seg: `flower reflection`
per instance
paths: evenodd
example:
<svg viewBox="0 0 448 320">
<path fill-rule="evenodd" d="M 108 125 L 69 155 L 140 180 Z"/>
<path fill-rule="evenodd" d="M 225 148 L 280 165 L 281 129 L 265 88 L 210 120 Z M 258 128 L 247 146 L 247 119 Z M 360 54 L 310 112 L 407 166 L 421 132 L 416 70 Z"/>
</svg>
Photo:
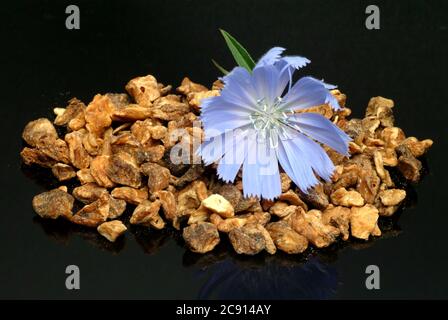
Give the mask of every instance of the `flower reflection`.
<svg viewBox="0 0 448 320">
<path fill-rule="evenodd" d="M 322 262 L 319 258 L 314 257 L 303 263 L 292 265 L 284 265 L 277 259 L 269 261 L 260 268 L 240 266 L 234 259 L 226 259 L 212 266 L 208 269 L 204 271 L 200 271 L 200 275 L 208 278 L 198 294 L 198 299 L 315 299 L 328 299 L 335 293 L 338 283 L 338 276 L 335 267 Z"/>
</svg>

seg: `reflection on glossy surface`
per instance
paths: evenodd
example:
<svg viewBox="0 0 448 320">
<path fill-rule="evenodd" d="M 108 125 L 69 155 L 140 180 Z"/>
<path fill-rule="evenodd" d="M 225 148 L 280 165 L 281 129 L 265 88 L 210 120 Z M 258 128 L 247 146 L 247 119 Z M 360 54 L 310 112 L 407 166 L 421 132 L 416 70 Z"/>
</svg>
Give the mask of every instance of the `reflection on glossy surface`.
<svg viewBox="0 0 448 320">
<path fill-rule="evenodd" d="M 108 251 L 114 254 L 117 254 L 125 248 L 125 237 L 120 237 L 113 243 L 108 241 L 94 229 L 90 229 L 78 226 L 61 219 L 55 220 L 43 219 L 37 216 L 33 218 L 33 222 L 41 226 L 47 236 L 55 241 L 64 245 L 68 245 L 69 241 L 74 237 L 77 236 L 88 242 L 88 243 L 97 248 L 103 250 Z"/>
<path fill-rule="evenodd" d="M 218 299 L 325 299 L 330 298 L 337 288 L 338 280 L 336 269 L 332 266 L 322 262 L 317 258 L 312 258 L 304 262 L 290 263 L 284 264 L 279 257 L 273 257 L 273 259 L 267 259 L 263 265 L 258 267 L 250 267 L 247 265 L 241 265 L 236 259 L 227 259 L 212 266 L 208 269 L 198 271 L 198 276 L 207 278 L 198 295 L 198 298 L 203 299 L 217 298 Z"/>
</svg>

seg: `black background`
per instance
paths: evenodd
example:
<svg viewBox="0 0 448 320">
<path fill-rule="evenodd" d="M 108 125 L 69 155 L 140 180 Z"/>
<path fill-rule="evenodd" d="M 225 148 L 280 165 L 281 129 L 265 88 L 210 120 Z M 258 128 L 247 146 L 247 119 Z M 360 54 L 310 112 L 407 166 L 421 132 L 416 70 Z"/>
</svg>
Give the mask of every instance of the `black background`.
<svg viewBox="0 0 448 320">
<path fill-rule="evenodd" d="M 447 1 L 165 1 L 76 1 L 17 1 L 0 3 L 1 21 L 1 68 L 0 105 L 1 132 L 0 167 L 2 179 L 0 193 L 0 298 L 310 298 L 448 298 L 448 269 L 446 155 L 448 24 Z M 338 85 L 348 96 L 348 105 L 356 116 L 361 116 L 370 97 L 379 95 L 394 99 L 397 124 L 410 136 L 433 139 L 435 143 L 427 157 L 428 173 L 417 187 L 408 208 L 403 212 L 391 231 L 381 239 L 364 244 L 352 243 L 341 248 L 337 245 L 319 254 L 311 253 L 300 257 L 266 256 L 245 259 L 226 254 L 228 248 L 223 245 L 217 253 L 201 257 L 188 253 L 177 235 L 133 230 L 115 245 L 111 245 L 97 235 L 59 223 L 53 224 L 37 219 L 31 208 L 31 197 L 53 185 L 54 181 L 45 178 L 48 174 L 22 169 L 20 164 L 21 132 L 27 121 L 43 116 L 52 117 L 52 107 L 64 105 L 73 95 L 88 103 L 96 93 L 122 92 L 127 81 L 138 75 L 154 74 L 160 82 L 177 86 L 186 74 L 195 81 L 209 85 L 220 75 L 209 60 L 213 57 L 228 69 L 234 65 L 217 28 L 228 30 L 257 58 L 274 45 L 286 46 L 288 54 L 301 54 L 313 61 L 301 74 L 312 75 Z M 71 291 L 65 289 L 65 266 L 77 264 L 81 271 L 81 290 Z M 372 264 L 379 265 L 381 272 L 381 289 L 370 291 L 365 288 L 365 267 Z M 77 4 L 81 11 L 81 30 L 65 29 L 65 9 L 68 4 Z M 365 9 L 368 4 L 377 4 L 381 11 L 381 30 L 365 29 Z"/>
</svg>

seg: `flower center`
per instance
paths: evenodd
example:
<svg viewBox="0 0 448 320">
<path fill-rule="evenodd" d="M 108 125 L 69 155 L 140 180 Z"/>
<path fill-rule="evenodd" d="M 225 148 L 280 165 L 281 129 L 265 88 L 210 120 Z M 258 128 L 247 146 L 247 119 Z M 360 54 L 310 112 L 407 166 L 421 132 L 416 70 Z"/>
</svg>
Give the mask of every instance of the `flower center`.
<svg viewBox="0 0 448 320">
<path fill-rule="evenodd" d="M 260 139 L 269 141 L 271 148 L 278 148 L 278 138 L 286 138 L 287 134 L 286 130 L 289 125 L 288 122 L 288 114 L 281 110 L 282 99 L 278 96 L 273 103 L 269 104 L 263 99 L 257 101 L 258 110 L 253 112 L 250 116 L 250 119 Z"/>
</svg>

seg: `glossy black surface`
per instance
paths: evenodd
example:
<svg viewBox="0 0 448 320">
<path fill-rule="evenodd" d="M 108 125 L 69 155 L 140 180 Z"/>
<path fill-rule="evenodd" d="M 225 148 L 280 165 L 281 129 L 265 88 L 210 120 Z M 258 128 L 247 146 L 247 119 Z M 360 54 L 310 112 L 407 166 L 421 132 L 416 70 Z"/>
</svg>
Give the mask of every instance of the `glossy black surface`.
<svg viewBox="0 0 448 320">
<path fill-rule="evenodd" d="M 73 1 L 81 8 L 81 30 L 73 31 L 65 30 L 65 1 L 18 1 L 1 3 L 1 125 L 0 294 L 0 298 L 357 298 L 448 298 L 448 277 L 446 161 L 448 26 L 446 1 L 400 1 L 377 2 L 381 11 L 381 30 L 369 31 L 364 26 L 366 1 L 222 1 Z M 410 191 L 407 208 L 393 221 L 384 221 L 385 235 L 378 240 L 335 245 L 319 253 L 309 252 L 304 256 L 263 255 L 252 258 L 236 257 L 225 243 L 213 254 L 200 256 L 187 252 L 178 233 L 159 233 L 133 229 L 113 246 L 94 233 L 64 223 L 38 219 L 31 208 L 31 198 L 55 184 L 46 172 L 21 168 L 19 153 L 22 146 L 21 132 L 27 121 L 44 116 L 52 117 L 53 106 L 63 106 L 73 95 L 88 103 L 95 93 L 122 92 L 128 79 L 138 75 L 153 74 L 162 82 L 177 85 L 185 74 L 197 82 L 211 84 L 219 74 L 210 61 L 212 57 L 229 69 L 233 62 L 218 31 L 219 26 L 236 36 L 257 58 L 273 45 L 288 47 L 288 53 L 304 55 L 312 60 L 312 64 L 301 71 L 337 84 L 348 96 L 348 105 L 356 116 L 361 116 L 370 97 L 380 95 L 394 99 L 397 124 L 410 136 L 433 139 L 435 144 L 426 158 L 427 173 L 419 185 Z M 77 264 L 81 271 L 81 291 L 65 290 L 65 266 Z M 371 264 L 379 265 L 381 272 L 381 289 L 370 291 L 365 288 L 365 267 Z"/>
</svg>

